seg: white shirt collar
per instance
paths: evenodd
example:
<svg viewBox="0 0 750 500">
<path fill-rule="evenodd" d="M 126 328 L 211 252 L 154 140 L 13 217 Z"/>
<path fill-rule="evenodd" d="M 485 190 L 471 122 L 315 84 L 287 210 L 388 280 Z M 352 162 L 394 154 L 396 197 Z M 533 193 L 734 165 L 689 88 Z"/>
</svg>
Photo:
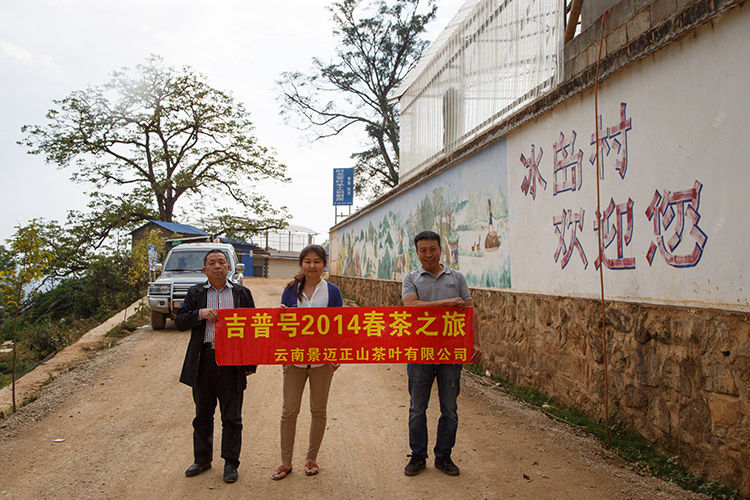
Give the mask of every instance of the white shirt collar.
<svg viewBox="0 0 750 500">
<path fill-rule="evenodd" d="M 299 301 L 299 305 L 303 307 L 323 307 L 327 306 L 328 300 L 328 295 L 327 280 L 322 279 L 316 286 L 312 294 L 309 298 L 303 292 L 300 300 Z"/>
</svg>

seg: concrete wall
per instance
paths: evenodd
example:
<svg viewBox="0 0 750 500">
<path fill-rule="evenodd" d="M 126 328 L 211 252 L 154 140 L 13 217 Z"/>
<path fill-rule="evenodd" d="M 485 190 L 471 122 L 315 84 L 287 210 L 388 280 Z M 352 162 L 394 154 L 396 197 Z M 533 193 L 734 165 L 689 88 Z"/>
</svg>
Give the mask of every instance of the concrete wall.
<svg viewBox="0 0 750 500">
<path fill-rule="evenodd" d="M 410 241 L 417 232 L 430 228 L 442 235 L 445 264 L 465 272 L 469 285 L 511 289 L 528 292 L 593 298 L 599 296 L 598 232 L 603 227 L 606 295 L 617 300 L 750 310 L 750 239 L 738 236 L 750 233 L 750 219 L 744 216 L 745 187 L 750 183 L 750 170 L 746 169 L 750 146 L 743 135 L 750 108 L 745 89 L 750 70 L 740 63 L 750 42 L 750 8 L 745 6 L 695 30 L 694 36 L 674 42 L 649 57 L 640 59 L 601 83 L 598 96 L 599 117 L 595 121 L 593 93 L 590 88 L 547 109 L 446 168 L 425 175 L 331 230 L 331 268 L 333 273 L 393 280 L 418 263 Z M 597 125 L 600 130 L 600 164 L 601 216 L 597 217 L 597 181 L 594 139 Z"/>
<path fill-rule="evenodd" d="M 747 169 L 750 147 L 742 137 L 750 112 L 750 101 L 744 95 L 750 72 L 746 65 L 738 65 L 750 42 L 750 14 L 746 10 L 720 20 L 714 28 L 705 27 L 690 39 L 673 43 L 648 58 L 642 59 L 600 85 L 598 101 L 601 148 L 601 205 L 608 271 L 605 285 L 609 296 L 616 299 L 723 307 L 750 311 L 750 239 L 736 236 L 750 233 L 750 218 L 745 217 L 743 207 L 750 175 Z M 598 295 L 598 223 L 596 213 L 595 118 L 591 91 L 565 102 L 506 136 L 510 181 L 511 268 L 513 288 L 542 293 L 592 297 Z M 518 189 L 526 179 L 537 185 L 535 194 Z M 527 157 L 526 165 L 517 159 Z"/>
<path fill-rule="evenodd" d="M 397 304 L 400 300 L 399 272 L 418 265 L 410 242 L 417 230 L 432 229 L 442 234 L 445 264 L 465 272 L 473 292 L 481 325 L 479 336 L 488 369 L 512 381 L 533 386 L 598 418 L 603 416 L 603 355 L 598 280 L 598 230 L 603 230 L 611 409 L 616 418 L 664 446 L 697 472 L 735 484 L 750 496 L 750 325 L 749 219 L 744 217 L 745 190 L 750 183 L 750 143 L 745 138 L 750 107 L 746 89 L 750 71 L 745 63 L 750 37 L 750 5 L 732 0 L 623 0 L 608 13 L 598 98 L 599 117 L 595 117 L 593 87 L 601 23 L 594 22 L 565 48 L 565 81 L 560 86 L 347 219 L 330 231 L 332 280 L 359 304 Z M 601 215 L 596 214 L 595 128 L 601 131 Z M 508 257 L 508 266 L 496 264 L 500 255 Z"/>
<path fill-rule="evenodd" d="M 268 257 L 268 278 L 286 278 L 290 279 L 300 271 L 300 267 L 297 260 Z"/>
<path fill-rule="evenodd" d="M 750 482 L 750 314 L 723 310 L 673 307 L 627 302 L 608 302 L 606 315 L 610 410 L 611 420 L 636 429 L 647 438 L 662 445 L 668 453 L 676 454 L 696 472 L 737 485 L 747 492 Z M 472 288 L 480 327 L 478 333 L 485 368 L 516 384 L 536 387 L 564 404 L 582 409 L 594 420 L 604 420 L 604 361 L 601 331 L 601 303 L 595 300 Z M 345 297 L 361 305 L 400 305 L 401 282 L 338 276 L 330 276 L 330 280 L 340 287 Z"/>
</svg>

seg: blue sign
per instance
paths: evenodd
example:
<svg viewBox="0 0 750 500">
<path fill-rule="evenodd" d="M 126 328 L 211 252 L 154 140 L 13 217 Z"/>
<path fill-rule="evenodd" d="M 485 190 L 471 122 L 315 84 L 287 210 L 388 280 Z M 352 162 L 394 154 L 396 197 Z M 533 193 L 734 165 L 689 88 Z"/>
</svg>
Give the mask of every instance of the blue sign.
<svg viewBox="0 0 750 500">
<path fill-rule="evenodd" d="M 353 205 L 353 188 L 354 168 L 335 168 L 333 171 L 333 205 Z"/>
</svg>

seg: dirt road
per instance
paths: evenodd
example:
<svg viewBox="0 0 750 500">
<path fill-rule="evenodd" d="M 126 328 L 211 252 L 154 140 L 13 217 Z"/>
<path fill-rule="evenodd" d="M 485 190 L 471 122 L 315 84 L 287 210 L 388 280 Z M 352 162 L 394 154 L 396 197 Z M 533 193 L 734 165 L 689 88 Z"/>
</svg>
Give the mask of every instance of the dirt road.
<svg viewBox="0 0 750 500">
<path fill-rule="evenodd" d="M 657 479 L 638 475 L 589 438 L 524 406 L 483 379 L 465 374 L 459 401 L 459 433 L 453 455 L 462 475 L 452 478 L 434 469 L 430 460 L 427 469 L 414 478 L 402 474 L 408 451 L 407 419 L 408 403 L 404 365 L 344 365 L 335 375 L 330 393 L 328 426 L 319 457 L 320 475 L 306 478 L 302 470 L 310 416 L 300 413 L 293 471 L 284 481 L 271 481 L 270 474 L 279 463 L 279 422 L 281 406 L 281 369 L 276 366 L 263 366 L 250 378 L 245 396 L 243 443 L 239 481 L 230 485 L 223 483 L 218 448 L 213 469 L 192 479 L 182 473 L 192 460 L 191 439 L 192 403 L 190 389 L 177 381 L 189 333 L 172 330 L 154 331 L 145 326 L 113 348 L 86 360 L 48 385 L 39 399 L 0 423 L 0 498 L 218 498 L 458 498 L 481 499 L 528 498 L 639 498 L 701 498 Z M 273 307 L 279 302 L 281 280 L 249 280 L 259 306 Z M 431 447 L 437 422 L 437 397 L 434 393 L 429 413 Z"/>
</svg>

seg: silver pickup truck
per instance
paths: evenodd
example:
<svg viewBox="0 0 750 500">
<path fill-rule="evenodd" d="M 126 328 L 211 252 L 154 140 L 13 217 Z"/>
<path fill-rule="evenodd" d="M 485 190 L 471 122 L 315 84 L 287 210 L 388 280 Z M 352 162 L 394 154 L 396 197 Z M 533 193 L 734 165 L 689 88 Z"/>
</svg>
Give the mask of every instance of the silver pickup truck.
<svg viewBox="0 0 750 500">
<path fill-rule="evenodd" d="M 242 284 L 244 268 L 244 264 L 240 263 L 233 246 L 225 243 L 186 243 L 173 247 L 167 255 L 163 265 L 157 265 L 157 272 L 161 275 L 154 281 L 149 283 L 148 290 L 149 305 L 151 310 L 151 325 L 154 330 L 160 330 L 164 328 L 168 317 L 174 319 L 187 294 L 188 289 L 194 285 L 206 281 L 206 277 L 202 270 L 204 257 L 209 250 L 216 249 L 222 250 L 227 257 L 230 267 L 228 278 L 229 282 Z"/>
</svg>

